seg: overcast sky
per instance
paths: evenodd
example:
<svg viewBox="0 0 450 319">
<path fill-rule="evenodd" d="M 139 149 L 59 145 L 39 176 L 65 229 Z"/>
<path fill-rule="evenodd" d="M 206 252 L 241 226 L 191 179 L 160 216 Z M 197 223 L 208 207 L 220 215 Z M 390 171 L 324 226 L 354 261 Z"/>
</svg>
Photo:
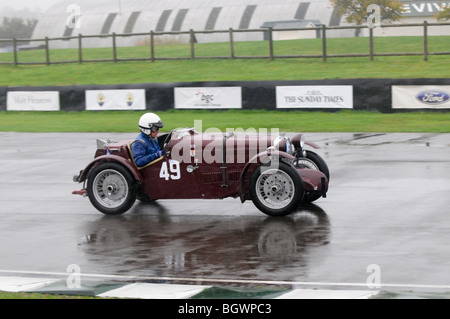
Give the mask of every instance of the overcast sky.
<svg viewBox="0 0 450 319">
<path fill-rule="evenodd" d="M 39 8 L 39 11 L 44 12 L 48 9 L 53 5 L 60 1 L 61 0 L 12 0 L 14 1 L 4 2 L 0 5 L 0 9 L 3 7 L 10 7 L 17 10 L 25 8 L 27 8 L 31 10 L 36 10 L 34 9 Z"/>
</svg>

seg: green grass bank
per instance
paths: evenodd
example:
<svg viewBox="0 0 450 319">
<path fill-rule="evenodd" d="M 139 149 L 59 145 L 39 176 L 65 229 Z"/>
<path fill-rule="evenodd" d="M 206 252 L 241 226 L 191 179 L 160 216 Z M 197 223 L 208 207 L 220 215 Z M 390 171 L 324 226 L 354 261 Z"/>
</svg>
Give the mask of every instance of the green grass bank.
<svg viewBox="0 0 450 319">
<path fill-rule="evenodd" d="M 185 127 L 194 127 L 196 120 L 201 120 L 201 127 L 203 131 L 212 128 L 216 128 L 224 132 L 228 129 L 253 129 L 257 131 L 261 128 L 276 129 L 287 132 L 413 132 L 446 133 L 450 132 L 450 112 L 445 113 L 437 112 L 418 112 L 385 114 L 376 112 L 352 111 L 341 111 L 333 113 L 323 112 L 286 111 L 246 110 L 212 111 L 201 110 L 173 110 L 162 112 L 157 112 L 165 124 L 163 131 L 169 131 L 176 128 Z M 122 111 L 110 111 L 100 112 L 85 111 L 81 112 L 0 112 L 0 131 L 31 132 L 137 132 L 137 121 L 144 112 Z"/>
<path fill-rule="evenodd" d="M 329 58 L 325 63 L 319 58 L 278 58 L 272 61 L 268 59 L 230 59 L 184 60 L 124 62 L 95 62 L 47 65 L 0 65 L 0 86 L 56 86 L 97 84 L 102 85 L 128 83 L 161 83 L 207 81 L 263 81 L 362 78 L 447 78 L 450 67 L 450 55 L 432 55 L 425 62 L 422 56 L 375 57 L 373 62 L 368 57 L 348 58 Z M 381 37 L 374 40 L 375 53 L 404 52 L 423 52 L 423 37 Z M 299 54 L 306 55 L 320 55 L 322 51 L 321 39 L 275 41 L 273 52 L 277 55 Z M 369 53 L 369 38 L 329 38 L 327 44 L 327 54 Z M 236 56 L 267 56 L 269 48 L 267 41 L 256 42 L 235 42 Z M 204 43 L 195 45 L 197 57 L 225 56 L 229 55 L 228 43 Z M 188 44 L 168 44 L 156 46 L 156 57 L 190 57 L 190 48 Z M 118 48 L 117 58 L 148 58 L 150 53 L 149 46 Z M 429 37 L 429 52 L 446 52 L 450 46 L 450 35 Z M 78 59 L 78 49 L 52 49 L 50 53 L 50 60 L 54 62 Z M 112 59 L 112 48 L 91 49 L 87 48 L 83 50 L 83 59 Z M 18 52 L 19 62 L 46 62 L 45 50 Z M 12 53 L 0 53 L 0 62 L 13 62 Z"/>
</svg>

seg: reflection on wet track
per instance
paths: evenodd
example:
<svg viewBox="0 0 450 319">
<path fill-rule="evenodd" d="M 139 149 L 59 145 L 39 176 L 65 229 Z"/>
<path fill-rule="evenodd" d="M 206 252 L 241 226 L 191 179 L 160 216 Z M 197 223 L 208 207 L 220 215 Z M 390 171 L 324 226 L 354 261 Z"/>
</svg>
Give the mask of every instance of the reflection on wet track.
<svg viewBox="0 0 450 319">
<path fill-rule="evenodd" d="M 152 204 L 138 204 L 131 213 L 116 217 L 106 216 L 86 226 L 89 231 L 80 241 L 80 246 L 90 262 L 103 264 L 113 273 L 139 273 L 147 276 L 196 277 L 205 278 L 264 279 L 275 277 L 279 280 L 300 280 L 308 271 L 308 255 L 311 251 L 329 243 L 330 225 L 328 217 L 319 206 L 310 205 L 289 216 L 282 218 L 243 216 L 196 216 L 188 215 L 174 216 L 167 214 L 164 207 L 156 202 Z"/>
</svg>

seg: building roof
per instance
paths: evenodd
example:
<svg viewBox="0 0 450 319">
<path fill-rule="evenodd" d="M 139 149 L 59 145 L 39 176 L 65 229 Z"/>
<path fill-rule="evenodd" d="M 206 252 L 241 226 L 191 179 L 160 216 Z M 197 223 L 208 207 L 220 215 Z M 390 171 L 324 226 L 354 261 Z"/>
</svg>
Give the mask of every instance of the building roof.
<svg viewBox="0 0 450 319">
<path fill-rule="evenodd" d="M 301 24 L 298 20 L 320 21 L 327 26 L 347 25 L 342 17 L 330 4 L 329 0 L 182 0 L 76 0 L 63 0 L 52 7 L 44 14 L 36 26 L 33 35 L 34 39 L 66 37 L 79 35 L 120 34 L 159 32 L 173 32 L 194 30 L 203 31 L 238 29 L 258 29 L 267 22 L 280 21 L 296 21 Z M 230 37 L 222 32 L 212 34 L 196 35 L 198 42 L 212 42 L 227 41 Z M 263 34 L 253 33 L 237 33 L 234 40 L 262 40 Z M 111 39 L 97 41 L 91 40 L 84 41 L 82 47 L 111 46 Z M 76 40 L 65 42 L 66 47 L 76 47 Z M 117 45 L 133 45 L 130 41 L 138 41 L 129 39 L 129 43 L 120 43 Z"/>
</svg>

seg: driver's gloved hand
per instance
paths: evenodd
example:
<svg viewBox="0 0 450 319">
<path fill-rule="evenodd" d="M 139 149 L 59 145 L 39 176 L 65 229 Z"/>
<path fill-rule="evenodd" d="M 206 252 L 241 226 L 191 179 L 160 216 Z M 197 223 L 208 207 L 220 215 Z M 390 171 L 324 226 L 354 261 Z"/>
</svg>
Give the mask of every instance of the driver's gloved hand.
<svg viewBox="0 0 450 319">
<path fill-rule="evenodd" d="M 164 150 L 160 150 L 156 152 L 157 157 L 160 157 L 164 155 L 165 154 Z"/>
</svg>

